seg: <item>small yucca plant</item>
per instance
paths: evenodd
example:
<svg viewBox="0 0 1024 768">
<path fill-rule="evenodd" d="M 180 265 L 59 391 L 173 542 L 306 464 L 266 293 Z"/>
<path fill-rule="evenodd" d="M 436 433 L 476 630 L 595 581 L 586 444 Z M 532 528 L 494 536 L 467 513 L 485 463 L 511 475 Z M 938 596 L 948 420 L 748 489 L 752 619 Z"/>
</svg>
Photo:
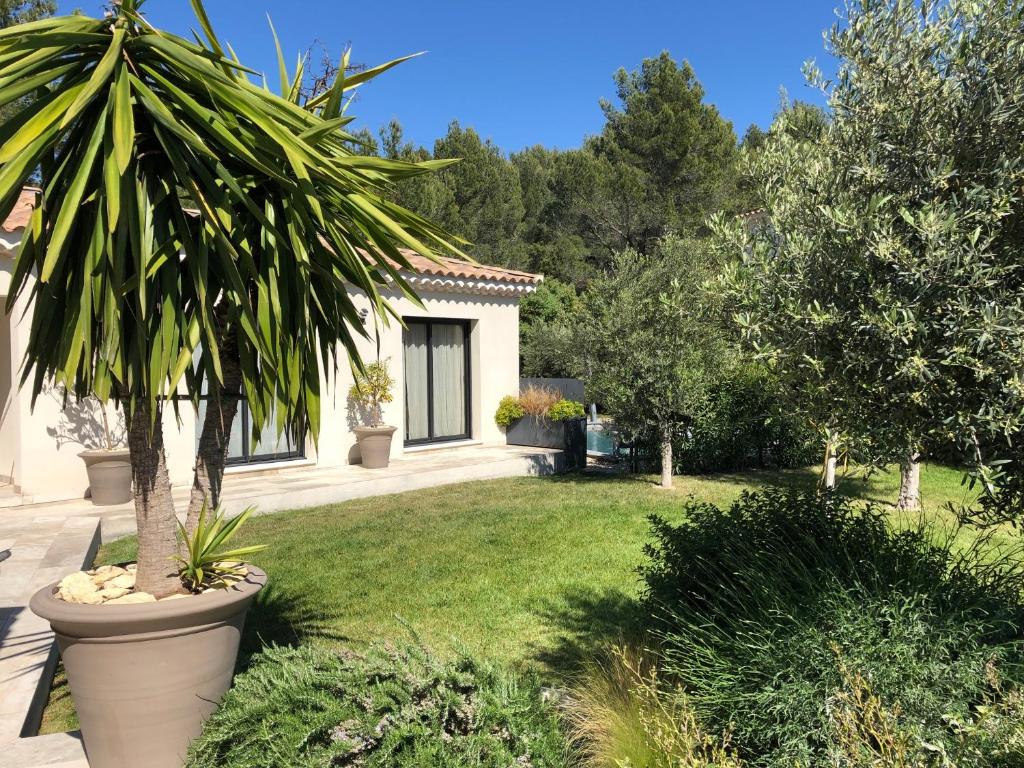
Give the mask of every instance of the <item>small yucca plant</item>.
<svg viewBox="0 0 1024 768">
<path fill-rule="evenodd" d="M 206 587 L 222 587 L 245 576 L 244 558 L 265 549 L 267 545 L 254 545 L 227 550 L 225 546 L 254 512 L 255 507 L 249 507 L 236 517 L 227 520 L 223 510 L 216 510 L 212 517 L 208 514 L 208 506 L 203 504 L 194 534 L 190 535 L 184 525 L 179 522 L 179 529 L 185 548 L 185 555 L 178 555 L 177 559 L 181 565 L 180 573 L 183 583 L 195 593 Z"/>
</svg>

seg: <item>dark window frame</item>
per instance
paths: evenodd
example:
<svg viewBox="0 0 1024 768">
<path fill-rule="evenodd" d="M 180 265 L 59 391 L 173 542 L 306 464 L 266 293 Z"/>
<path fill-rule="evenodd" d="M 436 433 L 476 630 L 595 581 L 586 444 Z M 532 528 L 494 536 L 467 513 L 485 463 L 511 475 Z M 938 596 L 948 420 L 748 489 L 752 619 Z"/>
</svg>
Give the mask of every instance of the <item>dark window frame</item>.
<svg viewBox="0 0 1024 768">
<path fill-rule="evenodd" d="M 302 460 L 306 458 L 305 450 L 306 434 L 304 429 L 294 450 L 289 451 L 251 455 L 252 446 L 249 404 L 245 395 L 240 395 L 235 419 L 241 424 L 242 438 L 242 456 L 228 456 L 225 460 L 225 466 L 245 466 L 282 461 Z M 200 395 L 200 400 L 208 402 L 212 399 L 209 394 Z M 197 419 L 196 426 L 198 430 L 202 430 L 202 422 Z"/>
<path fill-rule="evenodd" d="M 426 343 L 427 360 L 426 364 L 427 378 L 427 418 L 428 436 L 424 438 L 409 439 L 408 399 L 407 394 L 407 372 L 403 369 L 403 392 L 405 421 L 404 436 L 404 446 L 411 447 L 421 445 L 438 444 L 471 439 L 472 429 L 472 387 L 471 324 L 469 320 L 424 318 L 420 317 L 407 317 L 403 319 L 407 326 L 418 325 L 425 325 L 427 330 Z M 464 416 L 465 432 L 458 435 L 437 437 L 434 433 L 434 399 L 432 329 L 434 325 L 456 325 L 463 328 L 464 365 Z M 408 338 L 408 331 L 403 331 L 403 356 Z"/>
</svg>

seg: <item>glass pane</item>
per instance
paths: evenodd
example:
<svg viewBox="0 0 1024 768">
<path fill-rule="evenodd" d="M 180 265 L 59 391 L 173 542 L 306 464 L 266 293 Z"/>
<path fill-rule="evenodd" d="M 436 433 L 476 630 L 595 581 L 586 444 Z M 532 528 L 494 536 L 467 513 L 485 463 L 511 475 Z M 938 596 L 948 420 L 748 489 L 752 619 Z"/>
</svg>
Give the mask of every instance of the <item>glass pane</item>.
<svg viewBox="0 0 1024 768">
<path fill-rule="evenodd" d="M 404 367 L 405 375 L 405 406 L 406 440 L 417 440 L 429 438 L 428 423 L 427 339 L 427 325 L 419 323 L 410 323 L 405 334 Z"/>
<path fill-rule="evenodd" d="M 228 459 L 243 457 L 243 438 L 244 432 L 242 408 L 240 406 L 233 422 L 229 437 L 228 454 Z M 201 400 L 199 405 L 196 422 L 195 438 L 197 450 L 207 409 L 207 400 Z"/>
<path fill-rule="evenodd" d="M 433 385 L 432 397 L 434 421 L 434 438 L 451 437 L 466 434 L 465 344 L 463 326 L 452 324 L 434 324 L 432 328 L 431 342 Z"/>
<path fill-rule="evenodd" d="M 256 445 L 252 453 L 253 457 L 276 455 L 290 453 L 295 451 L 285 431 L 278 437 L 275 413 L 272 411 L 266 424 L 261 431 Z"/>
</svg>

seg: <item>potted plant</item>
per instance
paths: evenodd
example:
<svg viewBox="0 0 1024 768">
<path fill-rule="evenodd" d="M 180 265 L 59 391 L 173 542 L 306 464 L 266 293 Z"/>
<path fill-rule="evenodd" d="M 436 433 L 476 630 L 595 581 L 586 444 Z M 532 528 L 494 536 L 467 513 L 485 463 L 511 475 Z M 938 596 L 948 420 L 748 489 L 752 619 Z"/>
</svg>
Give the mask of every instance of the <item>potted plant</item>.
<svg viewBox="0 0 1024 768">
<path fill-rule="evenodd" d="M 550 448 L 566 451 L 571 466 L 581 466 L 585 459 L 586 450 L 585 441 L 585 410 L 581 403 L 563 398 L 559 393 L 551 389 L 529 384 L 516 399 L 510 395 L 501 401 L 495 416 L 496 422 L 505 429 L 507 444 Z"/>
<path fill-rule="evenodd" d="M 178 556 L 179 591 L 160 599 L 144 591 L 135 591 L 138 565 L 104 566 L 71 574 L 37 592 L 30 601 L 31 610 L 49 621 L 55 634 L 85 739 L 88 761 L 93 768 L 118 768 L 137 765 L 180 767 L 190 739 L 199 735 L 204 720 L 210 715 L 232 681 L 245 614 L 266 581 L 266 573 L 242 560 L 264 548 L 260 545 L 229 549 L 225 546 L 254 511 L 250 508 L 229 521 L 221 511 L 209 518 L 204 508 L 194 533 L 189 535 L 180 524 L 182 555 Z"/>
<path fill-rule="evenodd" d="M 349 392 L 349 397 L 366 423 L 354 428 L 358 443 L 363 467 L 371 469 L 386 468 L 389 464 L 391 445 L 396 427 L 383 425 L 383 405 L 392 401 L 393 397 L 391 392 L 394 382 L 389 373 L 386 360 L 371 363 L 355 373 L 355 382 Z"/>
<path fill-rule="evenodd" d="M 76 574 L 39 592 L 31 606 L 53 626 L 68 663 L 71 694 L 81 708 L 107 714 L 82 720 L 83 741 L 92 768 L 176 766 L 227 683 L 243 614 L 264 580 L 258 568 L 223 589 L 191 597 L 174 562 L 181 549 L 165 451 L 163 419 L 184 402 L 214 404 L 204 418 L 186 526 L 190 538 L 205 526 L 203 504 L 219 493 L 238 397 L 246 394 L 254 437 L 272 424 L 291 433 L 318 436 L 322 377 L 335 372 L 341 351 L 358 361 L 357 335 L 366 337 L 353 296 L 356 290 L 377 318 L 392 312 L 383 292 L 395 289 L 416 298 L 389 256 L 400 244 L 429 259 L 436 248 L 462 256 L 443 229 L 386 199 L 392 182 L 442 165 L 379 159 L 369 165 L 355 161 L 357 143 L 343 130 L 346 93 L 402 60 L 351 74 L 346 53 L 336 75 L 312 96 L 303 87 L 302 62 L 282 98 L 255 82 L 215 36 L 201 0 L 191 2 L 203 35 L 193 42 L 155 28 L 140 14 L 144 0 L 113 0 L 104 19 L 75 14 L 0 29 L 0 54 L 10 60 L 0 106 L 10 110 L 11 133 L 0 146 L 0 199 L 10 205 L 38 172 L 44 191 L 24 231 L 7 294 L 6 311 L 23 302 L 31 319 L 22 373 L 35 399 L 50 382 L 76 397 L 117 403 L 124 415 L 138 533 L 138 558 L 130 579 L 91 590 L 84 580 L 111 574 Z M 130 592 L 74 604 L 58 596 L 77 584 L 88 595 L 108 589 Z M 164 630 L 187 639 L 188 652 L 161 650 Z"/>
<path fill-rule="evenodd" d="M 85 449 L 77 455 L 84 461 L 89 482 L 89 492 L 92 503 L 96 505 L 111 505 L 128 503 L 132 498 L 132 475 L 129 449 L 125 446 L 118 446 L 113 438 L 107 408 L 103 402 L 99 402 L 99 408 L 103 442 L 102 447 Z"/>
</svg>

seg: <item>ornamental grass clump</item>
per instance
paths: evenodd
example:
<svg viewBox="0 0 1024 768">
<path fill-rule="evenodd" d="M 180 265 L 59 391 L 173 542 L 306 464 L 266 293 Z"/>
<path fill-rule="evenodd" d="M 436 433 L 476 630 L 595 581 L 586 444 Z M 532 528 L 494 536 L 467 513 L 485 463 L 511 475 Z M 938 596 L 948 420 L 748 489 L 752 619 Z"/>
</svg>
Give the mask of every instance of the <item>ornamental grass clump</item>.
<svg viewBox="0 0 1024 768">
<path fill-rule="evenodd" d="M 749 766 L 922 766 L 934 764 L 986 768 L 1015 764 L 980 746 L 984 739 L 1021 743 L 1024 725 L 1001 714 L 1014 709 L 1024 687 L 1024 608 L 1020 552 L 1000 551 L 986 535 L 965 546 L 923 528 L 895 531 L 874 505 L 862 507 L 840 497 L 800 492 L 768 491 L 744 495 L 727 510 L 692 502 L 678 527 L 653 517 L 656 542 L 647 549 L 646 600 L 654 625 L 664 678 L 685 688 L 697 717 L 712 732 L 729 732 L 739 757 Z M 901 763 L 879 751 L 883 742 L 913 758 Z M 851 754 L 868 762 L 850 762 Z"/>
<path fill-rule="evenodd" d="M 585 417 L 585 410 L 582 403 L 564 398 L 557 391 L 547 387 L 531 384 L 524 388 L 518 397 L 509 395 L 502 398 L 495 413 L 495 422 L 499 427 L 508 428 L 517 420 L 526 416 L 532 416 L 541 420 L 560 421 Z"/>
<path fill-rule="evenodd" d="M 566 698 L 565 708 L 569 737 L 582 764 L 591 768 L 740 768 L 742 763 L 730 751 L 728 734 L 712 737 L 700 724 L 684 691 L 664 685 L 649 656 L 630 647 L 616 646 L 605 656 L 591 662 Z"/>
<path fill-rule="evenodd" d="M 531 384 L 522 389 L 519 398 L 519 402 L 525 414 L 542 418 L 546 418 L 551 407 L 562 398 L 558 392 L 548 387 Z"/>
<path fill-rule="evenodd" d="M 364 766 L 368 768 L 470 768 L 567 768 L 569 755 L 552 705 L 544 701 L 540 687 L 532 678 L 520 678 L 463 657 L 450 662 L 439 660 L 422 648 L 412 644 L 399 647 L 372 645 L 364 654 L 318 647 L 266 649 L 237 681 L 190 750 L 188 768 L 327 768 L 331 766 Z"/>
</svg>

